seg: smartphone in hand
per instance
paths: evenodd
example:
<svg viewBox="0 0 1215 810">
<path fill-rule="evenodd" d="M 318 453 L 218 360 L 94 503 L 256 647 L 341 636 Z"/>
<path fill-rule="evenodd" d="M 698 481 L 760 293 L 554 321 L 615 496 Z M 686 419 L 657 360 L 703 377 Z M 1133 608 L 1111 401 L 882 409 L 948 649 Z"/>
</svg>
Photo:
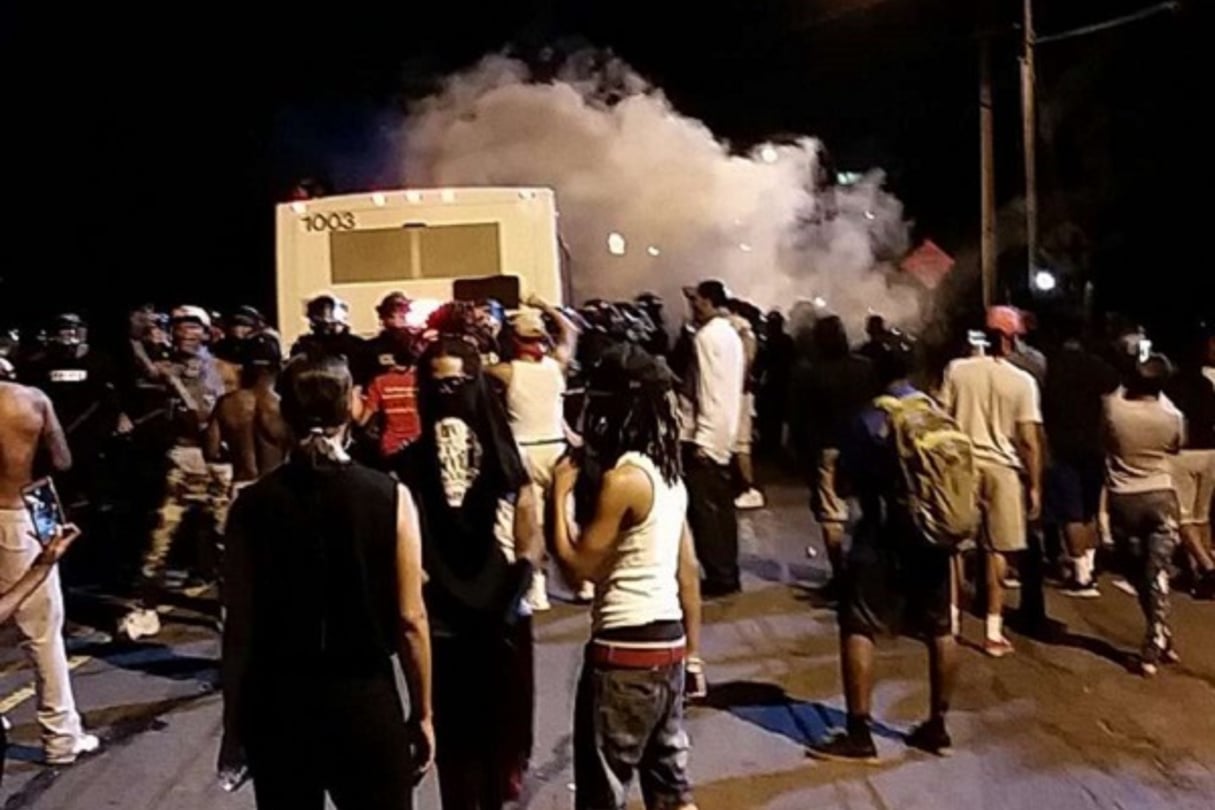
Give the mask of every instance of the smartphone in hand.
<svg viewBox="0 0 1215 810">
<path fill-rule="evenodd" d="M 67 524 L 66 516 L 52 479 L 47 477 L 26 486 L 22 491 L 22 499 L 33 524 L 35 537 L 45 547 Z"/>
</svg>

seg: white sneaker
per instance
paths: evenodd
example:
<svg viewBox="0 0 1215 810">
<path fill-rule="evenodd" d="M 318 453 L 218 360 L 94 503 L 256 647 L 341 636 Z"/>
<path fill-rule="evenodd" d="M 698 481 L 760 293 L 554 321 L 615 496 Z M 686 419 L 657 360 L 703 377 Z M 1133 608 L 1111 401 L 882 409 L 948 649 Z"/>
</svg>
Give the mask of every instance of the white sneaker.
<svg viewBox="0 0 1215 810">
<path fill-rule="evenodd" d="M 551 604 L 548 597 L 546 577 L 543 571 L 535 571 L 525 600 L 533 612 L 543 612 L 551 609 Z"/>
<path fill-rule="evenodd" d="M 119 635 L 124 637 L 131 641 L 136 641 L 143 637 L 151 637 L 160 633 L 161 627 L 158 613 L 154 610 L 142 609 L 135 609 L 130 612 L 120 621 L 118 629 Z"/>
<path fill-rule="evenodd" d="M 76 762 L 80 756 L 93 753 L 99 750 L 101 745 L 99 738 L 94 735 L 85 733 L 77 737 L 70 751 L 63 754 L 53 756 L 48 754 L 45 758 L 46 764 L 55 766 L 70 765 Z"/>
<path fill-rule="evenodd" d="M 735 499 L 735 508 L 741 510 L 753 510 L 765 508 L 766 500 L 762 493 L 754 488 L 750 488 Z"/>
</svg>

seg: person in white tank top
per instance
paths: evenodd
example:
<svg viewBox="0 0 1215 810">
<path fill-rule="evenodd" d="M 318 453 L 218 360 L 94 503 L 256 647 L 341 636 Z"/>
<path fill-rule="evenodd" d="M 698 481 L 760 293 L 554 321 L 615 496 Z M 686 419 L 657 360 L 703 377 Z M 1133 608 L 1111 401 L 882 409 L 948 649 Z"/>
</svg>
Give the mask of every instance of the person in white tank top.
<svg viewBox="0 0 1215 810">
<path fill-rule="evenodd" d="M 550 487 L 554 468 L 567 449 L 563 409 L 568 369 L 577 347 L 579 329 L 562 312 L 533 295 L 522 310 L 512 319 L 513 359 L 490 367 L 487 372 L 502 384 L 512 432 L 531 476 L 540 514 L 547 515 L 544 498 Z M 527 600 L 533 610 L 542 611 L 550 608 L 545 571 L 540 567 L 536 572 Z M 556 324 L 556 337 L 551 339 L 544 320 L 545 314 Z M 578 595 L 587 600 L 593 591 L 584 585 Z"/>
<path fill-rule="evenodd" d="M 589 374 L 583 422 L 585 442 L 576 457 L 566 456 L 556 467 L 551 495 L 554 511 L 550 551 L 569 579 L 595 582 L 592 633 L 578 689 L 574 719 L 575 807 L 624 807 L 633 775 L 640 770 L 648 807 L 695 809 L 687 769 L 689 742 L 682 715 L 689 675 L 694 681 L 691 697 L 704 695 L 703 666 L 698 656 L 701 619 L 699 568 L 686 518 L 688 495 L 681 478 L 679 424 L 672 395 L 673 378 L 668 368 L 635 345 L 624 344 L 611 348 Z M 581 529 L 575 541 L 571 526 Z"/>
</svg>

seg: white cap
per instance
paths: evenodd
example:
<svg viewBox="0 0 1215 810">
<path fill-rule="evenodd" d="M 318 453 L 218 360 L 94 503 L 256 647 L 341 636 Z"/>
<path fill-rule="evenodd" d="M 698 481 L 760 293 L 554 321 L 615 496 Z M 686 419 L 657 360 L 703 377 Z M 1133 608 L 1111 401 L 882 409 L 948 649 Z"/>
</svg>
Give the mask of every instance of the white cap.
<svg viewBox="0 0 1215 810">
<path fill-rule="evenodd" d="M 176 322 L 192 320 L 197 322 L 204 327 L 209 329 L 211 326 L 211 319 L 208 313 L 201 307 L 190 305 L 185 305 L 175 308 L 170 315 L 171 322 Z"/>
</svg>

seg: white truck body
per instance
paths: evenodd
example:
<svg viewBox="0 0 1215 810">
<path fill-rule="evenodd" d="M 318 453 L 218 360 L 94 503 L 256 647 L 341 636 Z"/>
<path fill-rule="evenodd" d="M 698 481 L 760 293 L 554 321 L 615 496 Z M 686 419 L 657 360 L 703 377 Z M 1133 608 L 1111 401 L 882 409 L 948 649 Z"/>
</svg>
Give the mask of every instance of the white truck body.
<svg viewBox="0 0 1215 810">
<path fill-rule="evenodd" d="M 332 293 L 350 304 L 352 332 L 373 335 L 381 328 L 374 308 L 387 293 L 398 290 L 418 302 L 418 315 L 453 297 L 453 284 L 459 279 L 507 275 L 519 277 L 521 297 L 535 294 L 558 305 L 564 300 L 554 191 L 540 188 L 453 188 L 376 191 L 282 203 L 276 208 L 277 299 L 279 328 L 287 346 L 308 329 L 304 316 L 305 301 L 321 293 Z"/>
</svg>

